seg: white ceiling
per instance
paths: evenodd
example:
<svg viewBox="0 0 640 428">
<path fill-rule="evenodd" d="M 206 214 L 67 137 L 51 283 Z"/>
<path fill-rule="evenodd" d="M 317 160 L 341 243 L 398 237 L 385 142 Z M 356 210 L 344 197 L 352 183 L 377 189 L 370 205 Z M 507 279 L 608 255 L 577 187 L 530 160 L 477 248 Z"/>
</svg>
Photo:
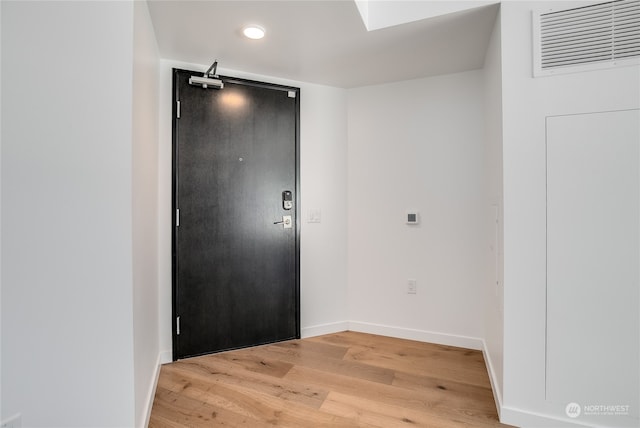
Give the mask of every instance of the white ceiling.
<svg viewBox="0 0 640 428">
<path fill-rule="evenodd" d="M 481 68 L 498 7 L 494 5 L 478 7 L 371 31 L 367 31 L 354 0 L 326 1 L 192 1 L 178 0 L 168 1 L 150 0 L 149 8 L 162 58 L 207 65 L 218 59 L 221 68 L 230 69 L 346 88 L 452 73 Z M 258 41 L 243 38 L 241 31 L 246 24 L 257 24 L 266 29 L 266 37 Z M 402 8 L 404 2 L 397 1 L 394 7 Z"/>
</svg>

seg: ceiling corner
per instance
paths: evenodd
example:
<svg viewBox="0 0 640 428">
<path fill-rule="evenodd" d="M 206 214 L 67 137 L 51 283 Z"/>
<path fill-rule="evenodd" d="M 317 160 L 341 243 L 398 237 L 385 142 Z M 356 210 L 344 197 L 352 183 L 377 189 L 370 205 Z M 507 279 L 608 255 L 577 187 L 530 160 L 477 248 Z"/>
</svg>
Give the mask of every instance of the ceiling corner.
<svg viewBox="0 0 640 428">
<path fill-rule="evenodd" d="M 355 3 L 357 7 L 359 13 L 364 24 L 368 31 L 370 31 L 369 24 L 369 5 L 370 1 L 368 0 L 353 0 Z"/>
<path fill-rule="evenodd" d="M 382 0 L 378 1 L 362 0 L 353 0 L 355 1 L 362 16 L 368 31 L 371 31 L 408 23 L 464 11 L 481 7 L 500 3 L 500 0 L 464 0 L 460 1 L 424 0 Z M 362 6 L 358 3 L 364 3 Z"/>
</svg>

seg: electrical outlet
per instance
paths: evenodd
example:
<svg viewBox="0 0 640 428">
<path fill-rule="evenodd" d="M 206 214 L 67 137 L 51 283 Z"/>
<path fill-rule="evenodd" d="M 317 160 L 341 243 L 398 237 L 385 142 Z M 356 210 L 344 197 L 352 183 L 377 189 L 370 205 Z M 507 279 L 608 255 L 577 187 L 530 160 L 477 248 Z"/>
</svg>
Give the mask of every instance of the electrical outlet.
<svg viewBox="0 0 640 428">
<path fill-rule="evenodd" d="M 22 428 L 22 423 L 21 414 L 16 414 L 1 423 L 0 428 Z"/>
<path fill-rule="evenodd" d="M 407 282 L 407 294 L 417 294 L 417 280 L 415 279 L 408 279 Z"/>
</svg>

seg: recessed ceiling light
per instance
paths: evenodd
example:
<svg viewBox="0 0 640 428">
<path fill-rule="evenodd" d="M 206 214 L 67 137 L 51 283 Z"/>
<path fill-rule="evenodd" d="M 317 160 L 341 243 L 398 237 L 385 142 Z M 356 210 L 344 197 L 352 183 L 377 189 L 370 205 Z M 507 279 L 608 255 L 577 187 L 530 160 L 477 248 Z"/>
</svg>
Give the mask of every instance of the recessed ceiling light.
<svg viewBox="0 0 640 428">
<path fill-rule="evenodd" d="M 265 34 L 265 30 L 259 26 L 251 25 L 252 26 L 248 26 L 243 29 L 243 34 L 248 38 L 256 40 L 261 39 L 263 38 Z"/>
</svg>

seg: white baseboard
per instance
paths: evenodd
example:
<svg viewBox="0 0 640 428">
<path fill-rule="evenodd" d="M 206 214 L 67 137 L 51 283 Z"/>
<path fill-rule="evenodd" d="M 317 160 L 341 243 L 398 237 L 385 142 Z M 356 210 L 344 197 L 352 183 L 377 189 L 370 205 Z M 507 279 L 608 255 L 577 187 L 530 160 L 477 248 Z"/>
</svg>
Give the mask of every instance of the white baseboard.
<svg viewBox="0 0 640 428">
<path fill-rule="evenodd" d="M 381 335 L 418 341 L 478 350 L 483 349 L 482 340 L 478 338 L 441 333 L 422 330 L 391 326 L 355 321 L 348 321 L 348 330 L 365 333 Z"/>
<path fill-rule="evenodd" d="M 523 428 L 568 428 L 591 427 L 598 427 L 595 425 L 585 425 L 574 420 L 559 418 L 550 415 L 546 415 L 515 408 L 504 406 L 501 411 L 501 416 L 500 420 L 502 423 L 517 426 Z"/>
<path fill-rule="evenodd" d="M 301 337 L 306 338 L 328 334 L 336 333 L 348 330 L 349 323 L 346 321 L 340 321 L 342 322 L 337 322 L 318 325 L 301 328 Z"/>
<path fill-rule="evenodd" d="M 491 386 L 498 415 L 499 419 L 502 421 L 501 415 L 502 409 L 502 395 L 500 386 L 492 361 L 486 342 L 482 339 L 482 351 L 490 381 Z"/>
<path fill-rule="evenodd" d="M 155 369 L 152 382 L 148 391 L 146 403 L 144 427 L 147 428 L 149 424 L 154 399 L 158 381 L 160 372 L 161 363 L 161 359 L 162 353 L 159 353 L 156 362 Z"/>
</svg>

